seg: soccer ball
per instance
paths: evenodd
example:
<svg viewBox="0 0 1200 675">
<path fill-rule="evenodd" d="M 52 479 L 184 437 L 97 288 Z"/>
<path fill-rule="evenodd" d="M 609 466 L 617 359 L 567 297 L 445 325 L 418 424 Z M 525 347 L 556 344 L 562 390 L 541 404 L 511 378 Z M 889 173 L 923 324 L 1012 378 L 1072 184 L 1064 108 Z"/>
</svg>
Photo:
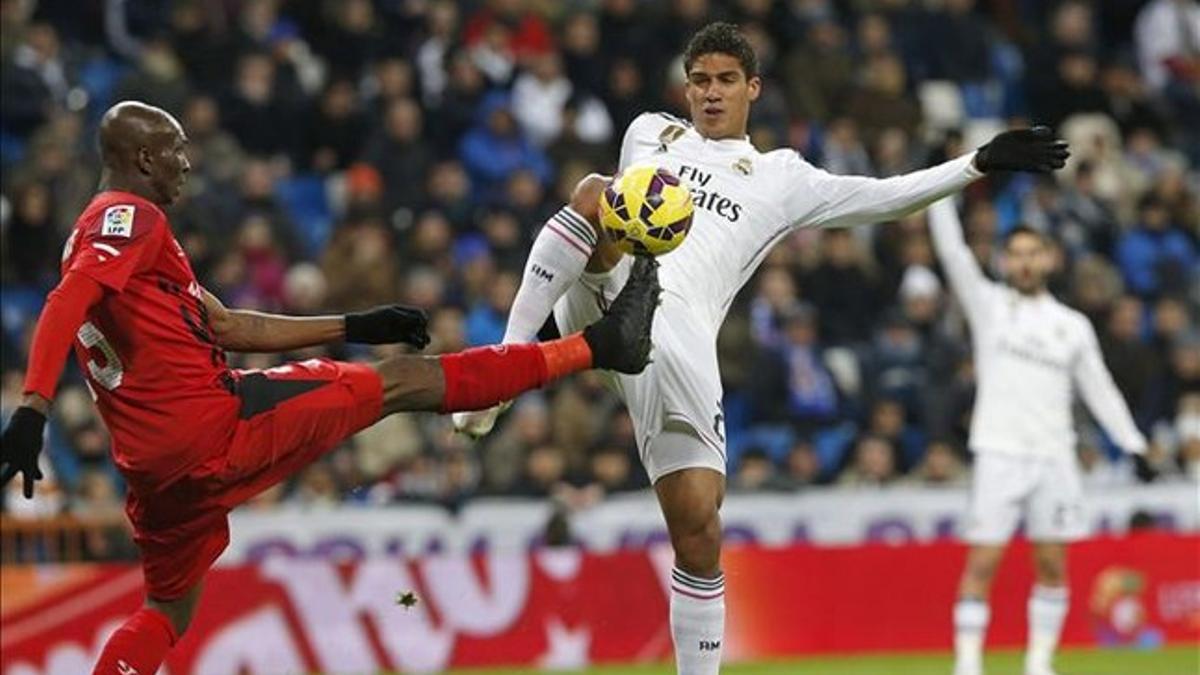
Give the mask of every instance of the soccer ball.
<svg viewBox="0 0 1200 675">
<path fill-rule="evenodd" d="M 689 188 L 673 173 L 665 168 L 651 164 L 633 165 L 617 176 L 605 190 L 600 199 L 600 225 L 610 240 L 623 252 L 636 255 L 658 256 L 672 251 L 682 243 L 691 227 L 693 216 L 693 203 Z"/>
</svg>

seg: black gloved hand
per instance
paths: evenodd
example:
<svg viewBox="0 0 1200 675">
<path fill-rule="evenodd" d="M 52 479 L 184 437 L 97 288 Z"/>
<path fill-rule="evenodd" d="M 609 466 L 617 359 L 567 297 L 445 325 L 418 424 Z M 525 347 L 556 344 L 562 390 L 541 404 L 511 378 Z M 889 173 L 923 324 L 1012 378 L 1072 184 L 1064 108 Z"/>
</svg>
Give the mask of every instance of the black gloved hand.
<svg viewBox="0 0 1200 675">
<path fill-rule="evenodd" d="M 1055 138 L 1052 130 L 1045 126 L 1037 126 L 1027 129 L 1011 130 L 998 134 L 988 143 L 980 147 L 974 160 L 975 167 L 985 173 L 996 171 L 1022 171 L 1046 173 L 1063 168 L 1069 153 L 1066 142 Z"/>
<path fill-rule="evenodd" d="M 19 472 L 23 474 L 23 490 L 25 498 L 33 498 L 34 482 L 44 478 L 38 466 L 38 459 L 43 443 L 43 435 L 46 419 L 44 415 L 31 407 L 21 406 L 15 410 L 0 439 L 0 467 L 4 467 L 0 479 L 0 486 L 6 486 Z"/>
<path fill-rule="evenodd" d="M 347 342 L 366 344 L 386 344 L 402 342 L 422 350 L 431 340 L 427 330 L 428 316 L 422 309 L 396 305 L 387 305 L 345 315 L 345 338 Z"/>
</svg>

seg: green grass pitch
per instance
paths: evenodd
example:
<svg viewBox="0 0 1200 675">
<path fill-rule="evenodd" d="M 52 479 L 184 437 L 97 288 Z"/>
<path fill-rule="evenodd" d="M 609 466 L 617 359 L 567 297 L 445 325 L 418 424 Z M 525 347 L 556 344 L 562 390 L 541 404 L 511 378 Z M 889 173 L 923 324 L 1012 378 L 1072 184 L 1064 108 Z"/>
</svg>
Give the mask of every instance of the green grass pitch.
<svg viewBox="0 0 1200 675">
<path fill-rule="evenodd" d="M 951 675 L 952 659 L 948 653 L 920 653 L 820 658 L 750 664 L 729 665 L 722 669 L 723 675 Z M 1114 650 L 1066 650 L 1060 653 L 1055 662 L 1059 675 L 1200 675 L 1200 645 L 1151 651 Z M 998 651 L 987 655 L 987 675 L 1021 675 L 1023 654 L 1019 651 Z M 563 673 L 601 675 L 674 675 L 674 667 L 660 665 L 656 666 L 610 666 Z M 468 670 L 452 671 L 460 675 L 512 675 L 538 673 L 543 671 L 511 669 L 507 670 Z"/>
</svg>

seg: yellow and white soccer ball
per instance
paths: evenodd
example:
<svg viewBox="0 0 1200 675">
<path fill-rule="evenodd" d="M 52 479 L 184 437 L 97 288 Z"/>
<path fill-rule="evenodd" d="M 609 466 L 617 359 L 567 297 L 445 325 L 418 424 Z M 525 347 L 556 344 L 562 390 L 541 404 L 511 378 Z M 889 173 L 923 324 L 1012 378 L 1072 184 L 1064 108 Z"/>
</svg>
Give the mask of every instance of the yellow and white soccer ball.
<svg viewBox="0 0 1200 675">
<path fill-rule="evenodd" d="M 622 251 L 630 254 L 656 256 L 670 252 L 680 245 L 686 237 L 691 227 L 694 207 L 690 190 L 676 175 L 666 168 L 652 164 L 639 164 L 628 168 L 614 179 L 600 198 L 600 225 L 610 240 Z"/>
</svg>

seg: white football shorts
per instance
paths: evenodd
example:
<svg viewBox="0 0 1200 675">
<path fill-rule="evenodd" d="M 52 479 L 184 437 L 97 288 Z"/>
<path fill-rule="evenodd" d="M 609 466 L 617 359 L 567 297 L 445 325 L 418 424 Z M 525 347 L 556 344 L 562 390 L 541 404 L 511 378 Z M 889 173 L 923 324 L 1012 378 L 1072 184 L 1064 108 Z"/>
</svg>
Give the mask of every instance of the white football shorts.
<svg viewBox="0 0 1200 675">
<path fill-rule="evenodd" d="M 993 452 L 976 452 L 965 538 L 968 543 L 980 545 L 1001 545 L 1009 541 L 1023 518 L 1025 522 L 1027 539 L 1037 542 L 1068 542 L 1080 539 L 1087 534 L 1087 520 L 1082 495 L 1082 481 L 1075 456 L 1051 457 L 1025 456 Z"/>
<path fill-rule="evenodd" d="M 635 428 L 640 456 L 652 483 L 662 476 L 687 468 L 710 468 L 724 474 L 726 463 L 724 416 L 721 404 L 723 394 L 716 355 L 716 333 L 690 309 L 686 300 L 676 293 L 664 288 L 653 325 L 651 363 L 640 375 L 609 374 L 610 382 L 627 405 Z M 604 308 L 613 301 L 628 278 L 634 258 L 626 256 L 608 273 L 585 273 L 555 305 L 555 320 L 563 335 L 580 330 L 601 317 Z M 681 428 L 690 430 L 698 438 L 696 443 L 655 448 L 654 440 L 664 428 Z"/>
</svg>

